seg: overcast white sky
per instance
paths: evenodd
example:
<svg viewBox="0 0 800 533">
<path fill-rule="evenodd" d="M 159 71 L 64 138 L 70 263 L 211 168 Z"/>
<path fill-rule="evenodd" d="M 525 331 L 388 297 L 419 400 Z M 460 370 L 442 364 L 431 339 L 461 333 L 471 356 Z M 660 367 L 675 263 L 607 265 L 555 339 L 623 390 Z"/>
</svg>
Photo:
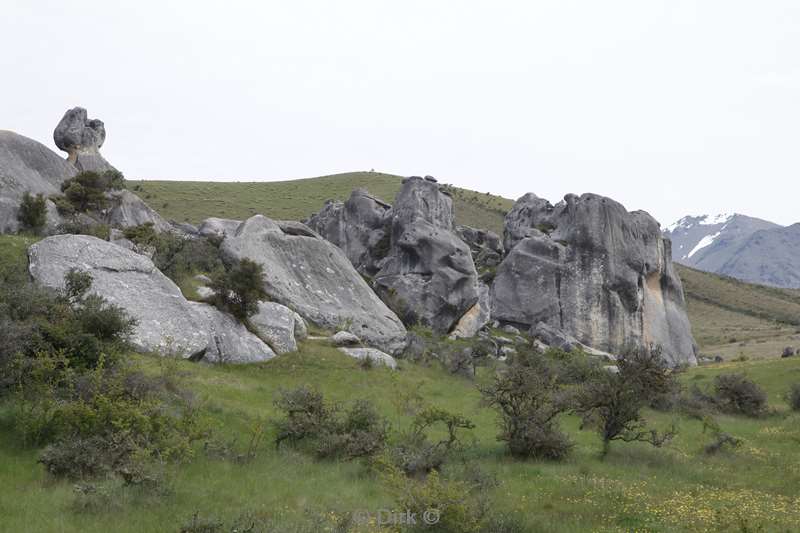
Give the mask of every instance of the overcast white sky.
<svg viewBox="0 0 800 533">
<path fill-rule="evenodd" d="M 316 1 L 96 1 L 0 0 L 0 125 L 53 146 L 52 131 L 65 110 L 78 104 L 106 123 L 108 138 L 102 153 L 131 179 L 280 180 L 371 168 L 405 175 L 431 174 L 445 182 L 515 198 L 530 190 L 555 202 L 567 193 L 594 192 L 610 196 L 632 209 L 646 209 L 665 225 L 685 214 L 736 211 L 786 224 L 800 221 L 800 6 L 796 0 L 606 1 Z"/>
</svg>

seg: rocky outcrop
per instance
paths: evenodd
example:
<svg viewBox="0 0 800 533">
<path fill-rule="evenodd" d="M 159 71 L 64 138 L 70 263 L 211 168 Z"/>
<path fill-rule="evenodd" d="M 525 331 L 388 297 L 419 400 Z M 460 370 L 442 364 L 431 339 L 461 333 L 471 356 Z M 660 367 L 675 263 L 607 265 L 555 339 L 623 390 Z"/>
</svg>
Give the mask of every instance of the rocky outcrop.
<svg viewBox="0 0 800 533">
<path fill-rule="evenodd" d="M 497 270 L 492 291 L 492 316 L 502 322 L 529 327 L 541 322 L 559 329 L 586 345 L 606 352 L 617 353 L 632 347 L 661 346 L 665 358 L 673 364 L 696 364 L 695 347 L 686 312 L 681 282 L 673 268 L 669 241 L 663 238 L 658 223 L 643 211 L 629 212 L 614 200 L 593 194 L 570 195 L 554 206 L 530 193 L 520 199 L 506 218 L 505 242 L 508 254 Z"/>
<path fill-rule="evenodd" d="M 369 359 L 373 364 L 385 366 L 393 370 L 397 369 L 397 361 L 391 356 L 378 350 L 371 348 L 342 347 L 338 349 L 343 353 L 353 358 L 363 361 Z"/>
<path fill-rule="evenodd" d="M 389 252 L 391 224 L 391 206 L 362 189 L 355 189 L 347 201 L 341 202 L 329 200 L 320 212 L 312 216 L 307 222 L 309 226 L 326 239 L 342 249 L 355 268 L 361 273 L 371 277 L 377 273 L 383 260 Z"/>
<path fill-rule="evenodd" d="M 469 248 L 455 233 L 452 199 L 441 191 L 435 182 L 417 177 L 405 179 L 391 212 L 390 249 L 374 278 L 376 289 L 389 306 L 408 324 L 420 324 L 428 326 L 440 333 L 449 333 L 457 323 L 478 301 L 477 274 Z"/>
<path fill-rule="evenodd" d="M 34 280 L 45 286 L 60 289 L 64 287 L 64 276 L 72 267 L 87 272 L 93 277 L 92 291 L 124 309 L 137 323 L 131 341 L 136 349 L 143 352 L 171 352 L 196 360 L 235 362 L 239 363 L 265 361 L 275 356 L 274 352 L 268 346 L 231 317 L 206 304 L 186 301 L 177 286 L 157 269 L 149 259 L 122 247 L 93 237 L 81 235 L 59 235 L 47 238 L 31 246 L 29 250 L 29 270 Z"/>
<path fill-rule="evenodd" d="M 265 290 L 271 300 L 292 308 L 304 318 L 321 327 L 332 329 L 345 325 L 366 343 L 394 354 L 403 349 L 406 331 L 399 319 L 376 295 L 349 262 L 342 250 L 312 232 L 308 227 L 302 231 L 294 224 L 287 234 L 277 222 L 261 215 L 257 215 L 243 222 L 233 235 L 227 234 L 220 247 L 226 260 L 233 261 L 247 258 L 263 265 Z"/>
<path fill-rule="evenodd" d="M 252 326 L 261 338 L 265 340 L 276 353 L 281 354 L 298 351 L 295 333 L 298 328 L 296 320 L 302 320 L 297 314 L 287 307 L 274 302 L 259 302 L 257 313 L 248 319 Z"/>
<path fill-rule="evenodd" d="M 127 190 L 123 190 L 110 193 L 110 206 L 105 217 L 107 223 L 113 227 L 124 228 L 136 226 L 144 224 L 152 224 L 156 232 L 167 232 L 173 230 L 173 226 L 159 215 L 156 211 L 151 208 L 138 196 L 132 192 Z"/>
<path fill-rule="evenodd" d="M 502 241 L 498 235 L 491 231 L 474 228 L 467 226 L 456 226 L 456 232 L 460 239 L 464 241 L 469 247 L 476 267 L 480 271 L 484 271 L 495 268 L 502 261 L 504 254 L 504 249 Z"/>
<path fill-rule="evenodd" d="M 221 239 L 228 235 L 233 235 L 241 224 L 240 220 L 225 219 L 213 217 L 204 220 L 199 227 L 198 230 L 199 235 L 206 238 L 213 237 Z"/>
<path fill-rule="evenodd" d="M 67 160 L 80 172 L 87 171 L 102 172 L 115 169 L 100 154 L 99 150 L 105 142 L 106 134 L 104 122 L 94 119 L 88 119 L 87 112 L 84 108 L 77 107 L 67 111 L 55 129 L 53 136 L 56 146 L 68 154 Z"/>
<path fill-rule="evenodd" d="M 9 131 L 0 131 L 0 233 L 15 233 L 19 227 L 17 219 L 18 207 L 25 192 L 47 196 L 59 194 L 61 183 L 76 173 L 75 168 L 41 143 Z M 52 216 L 57 214 L 51 203 L 48 207 L 48 226 L 55 226 L 60 221 Z"/>
</svg>

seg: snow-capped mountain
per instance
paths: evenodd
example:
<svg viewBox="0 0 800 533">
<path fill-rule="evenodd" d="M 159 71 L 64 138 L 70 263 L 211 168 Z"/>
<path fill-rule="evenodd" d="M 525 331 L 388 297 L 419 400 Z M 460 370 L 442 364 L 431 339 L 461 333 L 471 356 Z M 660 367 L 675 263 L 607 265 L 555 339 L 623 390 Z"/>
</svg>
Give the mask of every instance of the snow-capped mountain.
<svg viewBox="0 0 800 533">
<path fill-rule="evenodd" d="M 666 228 L 665 233 L 672 241 L 672 253 L 674 261 L 706 270 L 714 270 L 712 265 L 706 263 L 723 248 L 727 248 L 731 242 L 750 235 L 760 230 L 781 227 L 771 222 L 735 213 L 724 213 L 715 215 L 686 216 Z M 716 265 L 719 261 L 710 261 Z M 703 268 L 704 263 L 708 268 Z"/>
<path fill-rule="evenodd" d="M 665 229 L 664 234 L 672 240 L 673 261 L 702 270 L 728 275 L 745 281 L 775 286 L 796 288 L 800 287 L 800 224 L 784 227 L 768 221 L 734 213 L 716 215 L 686 216 Z"/>
</svg>

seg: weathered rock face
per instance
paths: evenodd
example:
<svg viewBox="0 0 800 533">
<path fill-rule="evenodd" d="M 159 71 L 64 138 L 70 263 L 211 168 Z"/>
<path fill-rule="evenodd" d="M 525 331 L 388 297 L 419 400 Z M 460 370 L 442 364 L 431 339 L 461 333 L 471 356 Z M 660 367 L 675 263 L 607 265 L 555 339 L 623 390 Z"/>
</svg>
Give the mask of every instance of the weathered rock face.
<svg viewBox="0 0 800 533">
<path fill-rule="evenodd" d="M 464 241 L 469 247 L 472 254 L 474 263 L 479 271 L 496 267 L 502 261 L 504 253 L 504 247 L 501 239 L 498 235 L 491 231 L 474 228 L 467 226 L 456 226 L 456 232 L 460 239 Z"/>
<path fill-rule="evenodd" d="M 131 340 L 136 349 L 145 352 L 158 352 L 171 351 L 187 358 L 235 362 L 256 362 L 271 359 L 275 354 L 269 347 L 235 320 L 210 306 L 187 301 L 173 282 L 156 269 L 149 259 L 117 245 L 93 237 L 81 235 L 60 235 L 47 238 L 31 246 L 29 250 L 30 274 L 41 285 L 60 289 L 64 287 L 64 276 L 72 267 L 88 272 L 93 278 L 91 291 L 121 307 L 138 322 Z"/>
<path fill-rule="evenodd" d="M 172 225 L 162 218 L 156 211 L 151 208 L 138 196 L 132 192 L 127 190 L 122 190 L 111 193 L 110 204 L 106 217 L 106 222 L 114 227 L 125 228 L 149 223 L 153 224 L 154 229 L 158 232 L 167 232 L 173 229 Z"/>
<path fill-rule="evenodd" d="M 391 206 L 370 194 L 365 189 L 355 189 L 346 202 L 328 201 L 320 212 L 312 216 L 307 222 L 309 226 L 326 239 L 341 248 L 358 271 L 369 276 L 374 276 L 389 251 L 391 224 Z"/>
<path fill-rule="evenodd" d="M 416 177 L 405 180 L 392 209 L 390 250 L 374 278 L 376 289 L 389 306 L 408 324 L 418 323 L 429 326 L 439 333 L 448 333 L 464 314 L 478 302 L 477 274 L 469 248 L 454 232 L 452 199 L 440 191 L 435 182 Z"/>
<path fill-rule="evenodd" d="M 393 370 L 397 369 L 397 361 L 391 356 L 378 350 L 372 348 L 340 347 L 339 350 L 345 354 L 351 357 L 362 361 L 368 358 L 374 365 L 383 365 Z"/>
<path fill-rule="evenodd" d="M 227 234 L 220 247 L 227 260 L 239 260 L 246 258 L 264 265 L 264 287 L 271 300 L 289 307 L 311 322 L 325 328 L 334 329 L 345 324 L 366 343 L 392 353 L 402 351 L 407 331 L 395 314 L 385 306 L 353 267 L 339 248 L 317 236 L 307 227 L 302 233 L 296 225 L 287 234 L 276 221 L 257 215 L 243 222 L 233 235 Z"/>
<path fill-rule="evenodd" d="M 586 345 L 608 352 L 617 353 L 631 346 L 644 347 L 654 344 L 662 347 L 664 356 L 673 364 L 696 363 L 694 343 L 685 309 L 682 285 L 672 266 L 670 242 L 662 237 L 658 223 L 648 214 L 640 211 L 628 213 L 618 202 L 595 194 L 569 195 L 555 206 L 531 193 L 521 198 L 507 216 L 505 242 L 509 253 L 497 270 L 492 292 L 492 316 L 501 321 L 530 327 L 541 321 L 564 331 Z"/>
<path fill-rule="evenodd" d="M 71 163 L 80 171 L 92 171 L 101 172 L 115 169 L 100 155 L 99 150 L 105 141 L 106 133 L 103 121 L 88 118 L 86 109 L 77 107 L 67 111 L 55 129 L 53 136 L 56 146 L 69 154 L 67 160 Z"/>
<path fill-rule="evenodd" d="M 227 235 L 233 235 L 236 231 L 241 223 L 241 221 L 236 220 L 211 217 L 204 220 L 199 227 L 198 230 L 199 235 L 207 238 L 210 237 L 223 238 Z"/>
<path fill-rule="evenodd" d="M 260 302 L 258 306 L 258 312 L 250 318 L 250 322 L 259 336 L 263 339 L 279 354 L 297 351 L 297 345 L 295 336 L 296 326 L 296 313 L 285 306 L 274 302 Z"/>
<path fill-rule="evenodd" d="M 41 143 L 9 131 L 0 131 L 0 233 L 11 233 L 18 230 L 17 216 L 19 204 L 25 192 L 36 194 L 40 193 L 46 196 L 60 194 L 60 183 L 76 174 L 75 168 Z M 56 211 L 48 207 L 48 225 L 53 226 L 59 222 L 50 213 Z"/>
</svg>

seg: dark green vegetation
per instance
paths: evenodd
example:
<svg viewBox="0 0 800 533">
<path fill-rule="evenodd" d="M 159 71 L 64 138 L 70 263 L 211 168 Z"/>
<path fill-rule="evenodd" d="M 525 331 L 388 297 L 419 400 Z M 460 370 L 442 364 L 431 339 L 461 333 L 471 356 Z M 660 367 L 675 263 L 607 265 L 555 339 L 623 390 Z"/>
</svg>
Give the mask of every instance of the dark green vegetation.
<svg viewBox="0 0 800 533">
<path fill-rule="evenodd" d="M 123 189 L 125 184 L 122 174 L 116 171 L 95 172 L 85 171 L 63 182 L 61 188 L 63 199 L 54 199 L 62 214 L 82 213 L 90 210 L 97 211 L 103 209 L 108 206 L 107 191 Z"/>
<path fill-rule="evenodd" d="M 30 232 L 34 234 L 40 234 L 47 223 L 46 200 L 42 194 L 32 195 L 27 192 L 23 195 L 20 205 L 18 216 L 20 227 L 23 231 Z"/>
<path fill-rule="evenodd" d="M 248 259 L 242 259 L 228 269 L 220 269 L 213 273 L 210 288 L 216 292 L 217 307 L 226 310 L 239 319 L 245 321 L 250 317 L 258 312 L 258 302 L 269 299 L 263 287 L 263 268 L 260 264 Z"/>
<path fill-rule="evenodd" d="M 198 223 L 208 217 L 243 219 L 258 214 L 281 220 L 301 220 L 320 210 L 327 199 L 346 200 L 354 188 L 365 188 L 372 194 L 391 204 L 401 185 L 401 177 L 377 172 L 354 172 L 323 177 L 276 182 L 226 182 L 128 181 L 128 187 L 139 195 L 165 218 L 181 222 Z M 451 187 L 446 187 L 453 198 L 457 224 L 493 230 L 502 236 L 504 215 L 513 206 L 513 201 L 497 196 Z"/>
<path fill-rule="evenodd" d="M 679 433 L 659 449 L 640 442 L 612 444 L 603 460 L 596 422 L 580 430 L 585 421 L 565 410 L 552 420 L 571 446 L 561 460 L 520 459 L 510 455 L 504 416 L 487 406 L 480 390 L 489 387 L 502 367 L 478 366 L 474 380 L 457 365 L 443 365 L 428 356 L 400 362 L 400 371 L 363 367 L 321 340 L 303 342 L 299 351 L 252 367 L 212 366 L 151 356 L 125 355 L 126 365 L 114 368 L 89 361 L 72 388 L 43 388 L 58 394 L 54 412 L 49 408 L 50 392 L 7 396 L 0 404 L 0 484 L 0 531 L 229 531 L 257 524 L 255 531 L 342 531 L 353 510 L 421 510 L 448 502 L 439 531 L 693 531 L 742 530 L 792 531 L 800 528 L 798 452 L 800 448 L 800 414 L 788 405 L 800 380 L 800 357 L 725 363 L 692 369 L 680 375 L 686 396 L 677 406 L 640 409 L 650 428 L 676 427 Z M 28 237 L 0 237 L 0 271 L 24 273 Z M 754 390 L 730 374 L 742 374 L 765 392 L 758 417 L 738 414 L 705 398 L 729 399 L 729 406 L 752 396 Z M 558 361 L 553 378 L 566 390 L 595 372 L 581 355 L 570 365 Z M 22 420 L 40 420 L 38 413 L 58 413 L 59 424 L 42 423 L 44 439 L 33 439 Z M 67 366 L 56 358 L 41 358 L 42 374 L 61 377 Z M 86 280 L 75 273 L 68 299 L 87 299 Z M 287 424 L 287 412 L 300 405 L 314 424 Z M 519 396 L 546 409 L 555 397 L 531 395 L 540 389 Z M 310 436 L 273 445 L 283 432 L 299 436 L 311 428 Z M 380 531 L 376 524 L 349 531 Z M 49 383 L 35 378 L 30 386 Z M 566 357 L 551 353 L 551 362 Z"/>
</svg>

